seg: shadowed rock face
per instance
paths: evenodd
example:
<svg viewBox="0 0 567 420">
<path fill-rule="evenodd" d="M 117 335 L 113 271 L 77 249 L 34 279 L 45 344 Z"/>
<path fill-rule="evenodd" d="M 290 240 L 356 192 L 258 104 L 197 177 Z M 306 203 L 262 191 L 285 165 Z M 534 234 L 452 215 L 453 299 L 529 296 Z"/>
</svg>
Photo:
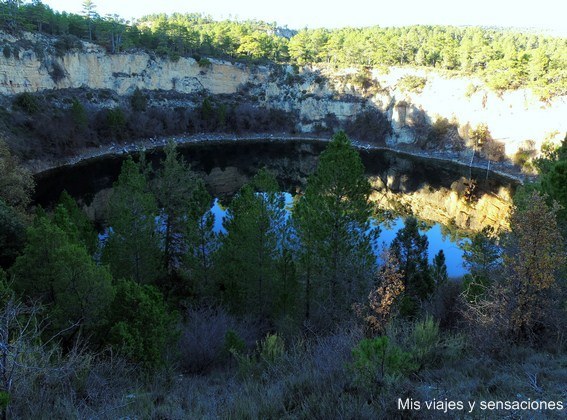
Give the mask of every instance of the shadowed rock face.
<svg viewBox="0 0 567 420">
<path fill-rule="evenodd" d="M 507 228 L 507 217 L 511 207 L 511 194 L 515 186 L 513 182 L 497 175 L 483 171 L 457 165 L 450 162 L 427 159 L 383 150 L 360 150 L 373 191 L 370 198 L 382 208 L 397 211 L 410 211 L 423 219 L 467 230 L 479 230 L 488 225 L 500 230 Z M 180 150 L 195 172 L 203 177 L 211 194 L 222 199 L 228 199 L 261 168 L 265 167 L 275 173 L 283 189 L 294 193 L 301 192 L 309 175 L 315 170 L 319 155 L 326 148 L 326 142 L 318 140 L 248 140 L 244 141 L 211 141 L 183 145 Z M 51 205 L 64 189 L 80 200 L 92 218 L 100 222 L 105 218 L 103 211 L 113 183 L 117 178 L 125 155 L 101 157 L 72 166 L 65 166 L 36 175 L 37 186 L 36 203 L 44 205 Z M 148 160 L 156 166 L 163 155 L 161 149 L 147 153 Z M 469 175 L 476 180 L 472 192 L 468 181 Z"/>
</svg>

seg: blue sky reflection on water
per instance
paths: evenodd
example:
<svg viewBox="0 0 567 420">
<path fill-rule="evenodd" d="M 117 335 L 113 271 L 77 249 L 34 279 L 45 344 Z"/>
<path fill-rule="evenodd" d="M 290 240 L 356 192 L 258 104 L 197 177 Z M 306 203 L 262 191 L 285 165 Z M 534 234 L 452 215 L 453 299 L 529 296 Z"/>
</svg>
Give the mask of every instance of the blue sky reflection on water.
<svg viewBox="0 0 567 420">
<path fill-rule="evenodd" d="M 436 224 L 424 232 L 427 236 L 429 241 L 429 260 L 432 261 L 434 257 L 442 248 L 445 254 L 448 273 L 449 277 L 458 277 L 468 273 L 462 265 L 463 257 L 463 251 L 456 242 L 452 242 L 450 238 L 442 233 L 442 229 L 440 225 Z M 394 238 L 399 229 L 403 228 L 404 224 L 403 218 L 399 217 L 388 223 L 380 225 L 380 235 L 378 241 L 380 245 L 379 250 L 384 241 L 388 246 Z M 215 216 L 214 230 L 218 232 L 223 232 L 225 231 L 222 225 L 222 221 L 226 214 L 226 209 L 219 202 L 216 198 L 211 209 Z M 292 197 L 290 193 L 285 193 L 286 204 L 289 208 L 292 202 Z"/>
</svg>

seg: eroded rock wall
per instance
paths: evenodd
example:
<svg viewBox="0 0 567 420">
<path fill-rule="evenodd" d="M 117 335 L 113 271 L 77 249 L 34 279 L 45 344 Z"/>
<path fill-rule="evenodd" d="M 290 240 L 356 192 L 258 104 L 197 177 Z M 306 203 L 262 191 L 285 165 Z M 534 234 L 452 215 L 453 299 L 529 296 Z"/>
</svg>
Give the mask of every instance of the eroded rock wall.
<svg viewBox="0 0 567 420">
<path fill-rule="evenodd" d="M 234 94 L 239 87 L 250 79 L 250 69 L 244 66 L 214 60 L 204 69 L 193 58 L 181 58 L 175 62 L 153 57 L 146 53 L 140 52 L 125 54 L 108 55 L 98 49 L 87 52 L 73 52 L 60 57 L 53 57 L 48 60 L 39 60 L 35 52 L 29 51 L 17 58 L 0 57 L 0 93 L 9 95 L 29 91 L 36 91 L 71 88 L 110 89 L 122 95 L 129 94 L 136 88 L 155 90 L 175 90 L 182 93 L 191 93 L 206 91 L 212 94 Z M 61 79 L 52 76 L 54 65 L 63 71 Z"/>
<path fill-rule="evenodd" d="M 209 65 L 201 65 L 191 58 L 181 58 L 175 62 L 140 51 L 110 55 L 97 45 L 84 42 L 82 51 L 70 51 L 60 56 L 29 46 L 50 43 L 46 39 L 27 34 L 28 47 L 20 50 L 17 57 L 0 55 L 0 94 L 11 95 L 23 92 L 72 88 L 111 89 L 122 95 L 128 95 L 136 88 L 154 90 L 173 90 L 181 93 L 226 94 L 244 93 L 263 106 L 297 112 L 301 122 L 298 129 L 303 132 L 310 132 L 328 125 L 330 117 L 342 122 L 352 119 L 367 107 L 376 107 L 386 114 L 393 127 L 393 133 L 386 141 L 391 145 L 417 143 L 424 134 L 423 127 L 445 117 L 465 131 L 485 123 L 493 138 L 505 144 L 505 153 L 510 157 L 530 140 L 538 151 L 544 140 L 560 141 L 567 131 L 567 97 L 557 97 L 545 102 L 539 100 L 531 91 L 523 89 L 499 94 L 489 90 L 479 80 L 462 77 L 450 77 L 431 70 L 391 68 L 387 71 L 346 69 L 339 70 L 324 66 L 300 69 L 299 74 L 290 66 L 282 68 L 246 65 L 211 59 Z M 425 79 L 423 89 L 412 92 L 402 89 L 399 81 L 410 74 Z M 364 86 L 353 82 L 362 70 L 370 86 Z M 7 42 L 18 42 L 5 33 L 2 37 Z"/>
</svg>

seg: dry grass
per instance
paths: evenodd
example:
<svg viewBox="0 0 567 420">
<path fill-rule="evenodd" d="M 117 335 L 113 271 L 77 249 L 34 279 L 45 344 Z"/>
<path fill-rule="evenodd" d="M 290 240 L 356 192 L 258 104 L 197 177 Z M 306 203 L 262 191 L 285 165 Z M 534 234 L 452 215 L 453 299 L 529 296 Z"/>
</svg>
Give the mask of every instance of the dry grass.
<svg viewBox="0 0 567 420">
<path fill-rule="evenodd" d="M 503 357 L 495 358 L 478 351 L 473 343 L 449 357 L 445 344 L 453 339 L 440 331 L 435 350 L 438 357 L 409 376 L 395 376 L 376 386 L 362 387 L 356 382 L 352 366 L 352 350 L 363 337 L 362 330 L 349 326 L 326 336 L 306 334 L 287 344 L 284 353 L 270 360 L 250 355 L 244 365 L 216 361 L 200 373 L 181 374 L 180 366 L 171 366 L 169 370 L 146 376 L 120 359 L 94 356 L 84 353 L 71 353 L 67 357 L 55 352 L 48 357 L 36 355 L 34 361 L 47 367 L 36 371 L 30 370 L 15 384 L 10 405 L 10 415 L 15 418 L 149 418 L 173 419 L 338 418 L 447 418 L 446 414 L 435 411 L 398 411 L 397 398 L 423 401 L 432 399 L 461 401 L 522 400 L 567 401 L 567 354 L 553 354 L 522 347 L 511 348 Z M 244 328 L 245 324 L 220 311 L 208 308 L 191 311 L 183 340 L 201 340 L 191 352 L 182 354 L 182 359 L 199 355 L 198 348 L 211 339 L 212 350 L 219 351 L 220 338 L 229 327 Z M 409 352 L 416 344 L 412 324 L 406 322 L 389 331 L 392 340 Z M 559 412 L 491 412 L 490 418 L 514 418 L 529 417 L 561 418 Z M 469 418 L 486 418 L 487 413 L 476 410 Z"/>
</svg>

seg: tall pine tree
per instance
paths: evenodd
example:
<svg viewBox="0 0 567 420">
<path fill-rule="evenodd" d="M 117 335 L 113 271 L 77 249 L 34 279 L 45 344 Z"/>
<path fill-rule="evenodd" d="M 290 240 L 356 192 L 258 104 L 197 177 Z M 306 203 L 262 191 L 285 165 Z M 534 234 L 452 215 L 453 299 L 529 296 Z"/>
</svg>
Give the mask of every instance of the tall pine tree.
<svg viewBox="0 0 567 420">
<path fill-rule="evenodd" d="M 286 225 L 285 199 L 273 177 L 265 171 L 261 171 L 250 184 L 244 186 L 232 201 L 224 225 L 226 232 L 222 237 L 222 246 L 219 253 L 218 266 L 222 290 L 226 301 L 235 311 L 251 311 L 263 316 L 270 315 L 273 309 L 274 293 L 278 275 L 278 262 L 282 255 L 283 249 L 281 229 Z"/>
<path fill-rule="evenodd" d="M 65 331 L 66 335 L 81 330 L 91 331 L 104 323 L 107 311 L 114 296 L 111 276 L 107 268 L 96 264 L 88 253 L 84 245 L 76 241 L 76 237 L 70 237 L 57 225 L 62 222 L 65 226 L 71 226 L 72 222 L 60 207 L 57 224 L 46 215 L 39 215 L 28 230 L 28 242 L 22 254 L 16 260 L 11 272 L 15 280 L 14 285 L 15 290 L 46 305 L 49 311 L 51 324 L 50 332 Z M 67 217 L 65 221 L 60 220 Z"/>
<path fill-rule="evenodd" d="M 434 256 L 433 263 L 431 267 L 431 272 L 435 285 L 435 286 L 439 286 L 447 282 L 448 278 L 448 275 L 445 255 L 442 249 Z"/>
<path fill-rule="evenodd" d="M 103 262 L 108 263 L 115 279 L 130 278 L 138 283 L 153 283 L 163 274 L 163 255 L 160 248 L 159 237 L 156 226 L 156 220 L 158 213 L 157 203 L 154 196 L 149 190 L 146 174 L 143 172 L 142 165 L 129 158 L 124 163 L 117 182 L 115 183 L 109 205 L 109 234 L 103 252 Z"/>
<path fill-rule="evenodd" d="M 165 158 L 160 169 L 156 173 L 156 177 L 152 184 L 154 194 L 157 199 L 163 224 L 163 233 L 164 263 L 166 270 L 170 275 L 179 265 L 181 257 L 184 253 L 183 244 L 183 235 L 194 192 L 197 185 L 197 178 L 183 158 L 179 156 L 174 142 L 169 142 L 165 149 Z"/>
<path fill-rule="evenodd" d="M 299 200 L 294 210 L 294 219 L 300 242 L 300 251 L 305 309 L 305 318 L 311 318 L 314 302 L 323 309 L 321 313 L 335 315 L 350 308 L 350 304 L 359 298 L 369 285 L 375 265 L 375 257 L 373 253 L 373 244 L 379 232 L 378 227 L 371 223 L 372 206 L 368 199 L 371 192 L 370 184 L 364 174 L 364 167 L 359 155 L 344 132 L 339 132 L 333 137 L 326 150 L 322 153 L 315 173 L 309 177 L 305 193 Z"/>
<path fill-rule="evenodd" d="M 207 191 L 203 182 L 199 180 L 193 192 L 186 223 L 186 228 L 184 236 L 184 247 L 186 250 L 183 260 L 183 265 L 185 270 L 185 274 L 188 278 L 190 293 L 198 297 L 212 293 L 214 261 L 215 255 L 219 247 L 219 240 L 217 232 L 214 232 L 215 216 L 211 209 L 212 198 Z"/>
</svg>

